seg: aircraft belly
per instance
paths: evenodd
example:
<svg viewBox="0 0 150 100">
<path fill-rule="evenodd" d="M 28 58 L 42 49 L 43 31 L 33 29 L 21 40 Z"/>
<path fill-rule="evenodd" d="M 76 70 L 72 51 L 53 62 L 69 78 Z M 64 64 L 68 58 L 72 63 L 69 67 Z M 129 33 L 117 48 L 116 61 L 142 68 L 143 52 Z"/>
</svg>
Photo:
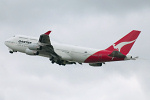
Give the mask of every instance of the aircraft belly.
<svg viewBox="0 0 150 100">
<path fill-rule="evenodd" d="M 73 59 L 71 58 L 68 51 L 64 50 L 58 50 L 58 49 L 54 51 L 64 60 L 69 60 L 69 61 Z"/>
<path fill-rule="evenodd" d="M 73 61 L 80 62 L 84 62 L 90 55 L 89 54 L 81 53 L 72 53 L 71 56 Z"/>
<path fill-rule="evenodd" d="M 98 51 L 97 49 L 86 48 L 82 47 L 74 46 L 67 45 L 57 44 L 52 44 L 54 48 L 54 51 L 61 57 L 62 57 L 63 60 L 65 60 L 77 62 L 81 62 L 81 63 L 85 61 L 89 56 Z"/>
</svg>

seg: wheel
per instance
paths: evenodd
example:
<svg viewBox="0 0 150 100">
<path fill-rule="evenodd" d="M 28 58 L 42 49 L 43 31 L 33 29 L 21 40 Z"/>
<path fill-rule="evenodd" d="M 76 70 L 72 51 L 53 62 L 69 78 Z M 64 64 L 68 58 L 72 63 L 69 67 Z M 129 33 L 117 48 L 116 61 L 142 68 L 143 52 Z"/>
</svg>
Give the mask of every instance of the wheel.
<svg viewBox="0 0 150 100">
<path fill-rule="evenodd" d="M 67 64 L 62 64 L 64 66 Z"/>
<path fill-rule="evenodd" d="M 54 57 L 52 57 L 48 60 L 53 61 L 54 59 Z"/>
<path fill-rule="evenodd" d="M 10 51 L 8 52 L 12 54 L 13 52 L 14 51 Z"/>
<path fill-rule="evenodd" d="M 52 63 L 53 65 L 55 61 L 52 61 Z"/>
</svg>

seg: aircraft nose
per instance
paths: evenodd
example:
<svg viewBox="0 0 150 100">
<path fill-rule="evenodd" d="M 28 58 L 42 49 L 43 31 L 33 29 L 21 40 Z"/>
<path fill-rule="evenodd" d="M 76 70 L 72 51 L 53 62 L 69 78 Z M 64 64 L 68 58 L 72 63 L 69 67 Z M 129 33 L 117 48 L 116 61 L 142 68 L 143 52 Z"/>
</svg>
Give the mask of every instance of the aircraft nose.
<svg viewBox="0 0 150 100">
<path fill-rule="evenodd" d="M 8 42 L 7 40 L 3 43 L 7 46 L 8 46 Z"/>
<path fill-rule="evenodd" d="M 12 38 L 8 39 L 3 43 L 8 47 L 9 46 L 11 39 Z"/>
</svg>

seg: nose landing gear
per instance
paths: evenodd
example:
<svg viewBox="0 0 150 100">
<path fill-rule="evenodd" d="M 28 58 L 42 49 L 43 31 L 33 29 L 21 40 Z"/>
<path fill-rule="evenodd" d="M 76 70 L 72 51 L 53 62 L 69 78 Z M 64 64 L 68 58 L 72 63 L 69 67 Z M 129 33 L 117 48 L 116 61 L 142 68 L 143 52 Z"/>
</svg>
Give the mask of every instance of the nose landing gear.
<svg viewBox="0 0 150 100">
<path fill-rule="evenodd" d="M 9 53 L 13 54 L 13 51 L 9 51 Z"/>
<path fill-rule="evenodd" d="M 16 52 L 18 51 L 10 50 L 9 53 L 14 54 L 12 53 Z"/>
</svg>

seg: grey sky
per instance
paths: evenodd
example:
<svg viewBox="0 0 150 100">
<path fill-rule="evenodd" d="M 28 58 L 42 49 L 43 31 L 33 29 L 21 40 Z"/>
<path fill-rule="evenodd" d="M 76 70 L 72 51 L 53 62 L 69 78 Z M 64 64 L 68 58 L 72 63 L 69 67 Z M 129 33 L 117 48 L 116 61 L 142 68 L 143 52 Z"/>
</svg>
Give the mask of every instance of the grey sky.
<svg viewBox="0 0 150 100">
<path fill-rule="evenodd" d="M 0 7 L 0 43 L 1 47 L 0 52 L 0 100 L 71 100 L 132 100 L 150 100 L 150 78 L 149 69 L 150 61 L 149 57 L 150 45 L 149 35 L 150 29 L 150 0 L 129 0 L 131 1 L 123 0 L 74 0 L 70 1 L 66 0 L 28 0 L 1 0 Z M 69 44 L 101 49 L 105 49 L 113 43 L 134 29 L 142 31 L 135 44 L 130 52 L 133 56 L 137 56 L 141 57 L 137 61 L 115 62 L 107 63 L 100 68 L 96 68 L 92 67 L 87 64 L 79 65 L 69 65 L 65 67 L 51 64 L 48 58 L 27 56 L 29 55 L 19 53 L 9 54 L 7 48 L 4 44 L 5 40 L 13 35 L 20 34 L 38 37 L 43 33 L 49 30 L 53 30 L 50 36 L 52 40 Z"/>
</svg>

